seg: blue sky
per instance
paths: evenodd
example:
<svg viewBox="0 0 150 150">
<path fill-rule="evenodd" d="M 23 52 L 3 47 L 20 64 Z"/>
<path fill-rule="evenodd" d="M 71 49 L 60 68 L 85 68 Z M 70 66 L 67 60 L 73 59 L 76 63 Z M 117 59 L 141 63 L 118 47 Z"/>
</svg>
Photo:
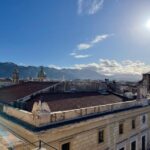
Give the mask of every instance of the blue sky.
<svg viewBox="0 0 150 150">
<path fill-rule="evenodd" d="M 13 62 L 18 64 L 33 65 L 41 65 L 50 66 L 54 65 L 62 67 L 83 66 L 94 64 L 95 65 L 103 65 L 104 60 L 112 64 L 114 62 L 122 66 L 124 65 L 124 61 L 130 63 L 130 65 L 139 64 L 149 69 L 150 59 L 150 27 L 145 26 L 150 18 L 150 0 L 0 0 L 0 62 Z"/>
</svg>

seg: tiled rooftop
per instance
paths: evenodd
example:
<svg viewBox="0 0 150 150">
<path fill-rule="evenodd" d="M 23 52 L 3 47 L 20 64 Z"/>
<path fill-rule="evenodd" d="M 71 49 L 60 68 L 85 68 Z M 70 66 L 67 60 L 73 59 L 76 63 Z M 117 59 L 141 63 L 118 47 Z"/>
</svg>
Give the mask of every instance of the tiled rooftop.
<svg viewBox="0 0 150 150">
<path fill-rule="evenodd" d="M 1 101 L 8 102 L 6 103 L 12 102 L 18 99 L 22 98 L 35 92 L 39 90 L 41 90 L 45 88 L 54 84 L 56 83 L 52 82 L 23 82 L 25 83 L 16 84 L 18 85 L 13 85 L 8 87 L 2 88 L 0 88 L 0 101 Z"/>
<path fill-rule="evenodd" d="M 100 93 L 96 92 L 78 92 L 74 93 L 50 93 L 36 94 L 38 95 L 32 97 L 31 99 L 27 101 L 27 104 L 25 105 L 25 109 L 31 112 L 34 102 L 37 101 L 41 100 L 47 102 L 52 112 L 53 111 L 59 111 L 75 109 L 82 108 L 99 105 L 103 105 L 113 103 L 121 102 L 122 100 L 121 98 L 112 94 L 108 95 L 100 95 Z M 22 98 L 31 94 L 35 92 L 43 89 L 52 85 L 56 83 L 57 82 L 26 82 L 19 84 L 10 86 L 8 87 L 0 88 L 0 101 L 4 103 L 10 103 L 15 101 L 18 99 Z"/>
<path fill-rule="evenodd" d="M 32 110 L 33 103 L 42 99 L 42 100 L 47 102 L 52 112 L 53 111 L 59 111 L 75 109 L 82 108 L 99 105 L 103 105 L 113 103 L 122 102 L 122 99 L 119 97 L 111 94 L 109 95 L 100 95 L 99 93 L 95 92 L 91 92 L 85 93 L 87 92 L 82 92 L 80 93 L 48 93 L 42 94 L 28 101 L 28 105 L 27 110 L 30 111 Z"/>
</svg>

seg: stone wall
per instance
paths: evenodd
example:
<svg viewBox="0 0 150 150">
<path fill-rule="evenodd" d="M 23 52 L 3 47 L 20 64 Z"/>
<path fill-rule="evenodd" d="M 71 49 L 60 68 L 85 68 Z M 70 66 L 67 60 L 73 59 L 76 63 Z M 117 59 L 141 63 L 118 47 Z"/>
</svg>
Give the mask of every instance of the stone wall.
<svg viewBox="0 0 150 150">
<path fill-rule="evenodd" d="M 17 118 L 24 121 L 29 123 L 33 125 L 35 125 L 34 119 L 33 118 L 33 114 L 29 112 L 17 109 L 18 108 L 13 108 L 8 106 L 4 106 L 3 108 L 3 112 L 4 112 L 9 115 Z"/>
<path fill-rule="evenodd" d="M 130 107 L 143 106 L 148 105 L 148 100 L 143 100 L 139 101 L 133 100 L 135 101 L 121 102 L 112 104 L 102 105 L 91 107 L 84 108 L 72 110 L 65 111 L 61 111 L 49 113 L 45 112 L 40 112 L 36 114 L 32 114 L 32 113 L 14 108 L 8 106 L 4 106 L 4 107 L 3 111 L 7 114 L 13 116 L 30 124 L 37 126 L 41 126 L 56 122 L 62 121 L 69 120 L 77 118 L 80 118 L 84 116 L 87 116 L 99 113 L 108 112 L 112 112 L 118 110 L 132 108 Z"/>
<path fill-rule="evenodd" d="M 39 139 L 55 147 L 59 150 L 61 150 L 61 145 L 65 143 L 70 142 L 70 150 L 100 150 L 98 149 L 105 150 L 119 150 L 123 145 L 125 148 L 125 150 L 130 150 L 130 145 L 131 141 L 136 140 L 137 144 L 139 150 L 141 149 L 141 139 L 142 135 L 146 135 L 147 144 L 149 144 L 150 138 L 150 106 L 147 106 L 147 100 L 141 101 L 134 101 L 122 103 L 112 104 L 101 106 L 92 107 L 74 110 L 69 111 L 55 112 L 44 116 L 50 119 L 47 122 L 51 123 L 60 120 L 72 119 L 74 118 L 92 114 L 95 113 L 116 110 L 123 108 L 128 108 L 134 106 L 144 106 L 139 109 L 130 109 L 130 110 L 108 115 L 101 117 L 90 119 L 86 121 L 83 121 L 73 124 L 62 126 L 55 128 L 46 130 L 35 134 L 35 133 L 30 132 L 23 128 L 17 125 L 11 125 L 14 123 L 7 123 L 7 126 L 12 129 L 15 133 L 19 134 L 31 142 L 37 141 Z M 31 117 L 31 113 L 27 113 L 23 111 L 22 116 L 17 116 L 19 110 L 13 110 L 8 107 L 3 109 L 7 113 L 11 113 L 12 115 L 16 115 L 16 117 L 23 117 L 24 112 Z M 104 130 L 104 142 L 98 144 L 98 133 L 100 130 Z M 124 131 L 122 135 L 119 135 L 119 123 L 124 123 Z M 141 116 L 146 115 L 147 120 L 144 126 L 140 123 L 142 122 Z M 46 124 L 46 119 L 40 120 L 41 119 L 36 119 L 37 122 L 39 120 L 38 125 Z M 132 130 L 132 119 L 136 119 L 136 128 Z M 21 146 L 18 150 L 22 150 Z M 28 118 L 25 115 L 24 118 Z M 27 150 L 30 150 L 29 146 Z M 24 146 L 28 147 L 25 144 Z M 25 148 L 22 149 L 25 150 Z"/>
<path fill-rule="evenodd" d="M 120 150 L 123 146 L 126 150 L 130 150 L 130 146 L 132 141 L 136 140 L 137 148 L 138 146 L 137 150 L 141 150 L 141 138 L 144 134 L 146 137 L 146 143 L 147 149 L 149 145 L 150 137 L 150 109 L 149 105 L 148 107 L 145 107 L 138 109 L 131 110 L 114 114 L 106 115 L 105 117 L 101 117 L 81 122 L 76 124 L 72 124 L 67 126 L 58 128 L 51 130 L 45 131 L 41 137 L 47 142 L 49 142 L 52 146 L 54 142 L 55 143 L 59 144 L 55 146 L 58 150 L 61 150 L 61 145 L 65 143 L 70 142 L 70 150 Z M 142 129 L 141 121 L 140 117 L 146 114 L 148 116 L 146 126 Z M 98 133 L 100 130 L 104 130 L 104 142 L 100 143 L 98 143 Z M 123 122 L 123 134 L 119 135 L 119 124 Z M 132 129 L 132 119 L 135 119 L 135 129 Z"/>
</svg>

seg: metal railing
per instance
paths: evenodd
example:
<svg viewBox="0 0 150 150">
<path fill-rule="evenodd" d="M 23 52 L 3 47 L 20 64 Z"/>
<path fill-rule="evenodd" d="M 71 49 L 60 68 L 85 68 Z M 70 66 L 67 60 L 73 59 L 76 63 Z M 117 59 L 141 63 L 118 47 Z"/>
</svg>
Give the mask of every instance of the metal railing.
<svg viewBox="0 0 150 150">
<path fill-rule="evenodd" d="M 41 140 L 31 143 L 28 143 L 24 145 L 23 149 L 26 150 L 35 149 L 40 150 L 41 148 L 45 148 L 47 150 L 58 150 L 58 149 L 45 142 Z"/>
</svg>

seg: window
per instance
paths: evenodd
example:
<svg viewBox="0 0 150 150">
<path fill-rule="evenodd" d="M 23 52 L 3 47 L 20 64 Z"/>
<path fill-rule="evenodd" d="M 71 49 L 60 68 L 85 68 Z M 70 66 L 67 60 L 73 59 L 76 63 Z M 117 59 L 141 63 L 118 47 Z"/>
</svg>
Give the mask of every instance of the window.
<svg viewBox="0 0 150 150">
<path fill-rule="evenodd" d="M 116 147 L 117 145 L 116 150 L 126 150 L 127 142 L 126 140 L 125 140 L 121 142 L 116 145 Z"/>
<path fill-rule="evenodd" d="M 135 120 L 133 118 L 132 123 L 132 129 L 135 129 Z"/>
<path fill-rule="evenodd" d="M 131 150 L 136 150 L 136 141 L 133 141 L 131 144 Z"/>
<path fill-rule="evenodd" d="M 145 124 L 146 120 L 146 116 L 144 114 L 142 118 L 142 123 Z"/>
<path fill-rule="evenodd" d="M 143 129 L 147 127 L 148 127 L 148 118 L 147 114 L 144 114 L 140 116 L 140 128 Z"/>
<path fill-rule="evenodd" d="M 102 131 L 99 131 L 98 138 L 98 142 L 100 143 L 104 142 L 104 130 L 100 130 Z"/>
<path fill-rule="evenodd" d="M 119 134 L 123 134 L 123 123 L 120 123 L 119 126 Z"/>
<path fill-rule="evenodd" d="M 142 136 L 142 150 L 146 150 L 146 140 L 145 136 Z"/>
<path fill-rule="evenodd" d="M 64 150 L 70 150 L 70 143 L 67 143 L 63 144 L 61 149 Z"/>
</svg>

